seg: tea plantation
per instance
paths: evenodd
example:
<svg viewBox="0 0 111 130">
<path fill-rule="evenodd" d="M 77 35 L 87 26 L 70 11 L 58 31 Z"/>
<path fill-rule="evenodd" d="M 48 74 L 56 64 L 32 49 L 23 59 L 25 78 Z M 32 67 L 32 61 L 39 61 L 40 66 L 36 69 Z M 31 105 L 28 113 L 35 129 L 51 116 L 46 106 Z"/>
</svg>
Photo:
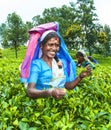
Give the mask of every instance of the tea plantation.
<svg viewBox="0 0 111 130">
<path fill-rule="evenodd" d="M 19 66 L 23 59 L 25 54 L 25 49 L 20 50 L 18 54 L 18 58 L 16 60 L 13 50 L 6 49 L 8 50 L 2 50 L 2 55 L 0 59 L 0 130 L 111 130 L 111 57 L 102 57 L 98 55 L 93 55 L 96 57 L 100 64 L 95 67 L 97 68 L 93 71 L 91 76 L 84 79 L 81 82 L 76 88 L 76 90 L 67 91 L 67 95 L 63 99 L 59 100 L 55 100 L 54 98 L 34 99 L 30 99 L 26 94 L 25 89 L 22 83 L 20 83 L 20 79 Z M 77 75 L 81 70 L 82 69 L 77 69 Z"/>
</svg>

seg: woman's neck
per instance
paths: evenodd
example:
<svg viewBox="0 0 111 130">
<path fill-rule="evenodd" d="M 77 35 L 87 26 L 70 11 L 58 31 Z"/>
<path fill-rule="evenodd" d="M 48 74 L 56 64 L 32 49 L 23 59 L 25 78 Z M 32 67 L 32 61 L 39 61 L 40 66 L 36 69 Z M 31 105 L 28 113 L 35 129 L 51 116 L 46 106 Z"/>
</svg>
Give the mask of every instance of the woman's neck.
<svg viewBox="0 0 111 130">
<path fill-rule="evenodd" d="M 53 58 L 41 57 L 52 69 L 52 62 Z"/>
</svg>

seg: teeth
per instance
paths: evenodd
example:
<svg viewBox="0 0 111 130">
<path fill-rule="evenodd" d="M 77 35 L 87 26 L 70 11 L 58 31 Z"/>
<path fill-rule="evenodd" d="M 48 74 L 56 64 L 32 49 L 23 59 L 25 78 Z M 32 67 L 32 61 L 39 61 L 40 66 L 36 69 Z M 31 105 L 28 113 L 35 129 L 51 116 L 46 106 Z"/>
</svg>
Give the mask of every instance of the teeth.
<svg viewBox="0 0 111 130">
<path fill-rule="evenodd" d="M 55 54 L 55 52 L 50 52 L 51 54 Z"/>
</svg>

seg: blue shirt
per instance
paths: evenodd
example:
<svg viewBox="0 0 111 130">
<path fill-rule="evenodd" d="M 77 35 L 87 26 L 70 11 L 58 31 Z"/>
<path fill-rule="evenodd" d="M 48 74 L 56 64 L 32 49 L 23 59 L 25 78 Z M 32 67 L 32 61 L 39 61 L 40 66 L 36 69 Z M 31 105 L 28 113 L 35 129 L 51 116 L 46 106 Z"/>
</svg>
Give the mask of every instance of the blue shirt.
<svg viewBox="0 0 111 130">
<path fill-rule="evenodd" d="M 32 83 L 31 82 L 36 84 L 36 89 L 42 90 L 44 89 L 48 89 L 52 86 L 50 84 L 51 82 L 53 77 L 52 72 L 52 68 L 50 68 L 48 64 L 43 60 L 40 58 L 41 59 L 37 59 L 32 62 L 30 71 L 30 75 L 28 79 L 28 83 Z M 67 75 L 66 68 L 66 67 L 63 63 L 63 68 L 65 77 L 62 81 L 62 84 L 66 84 L 64 83 L 69 80 Z"/>
</svg>

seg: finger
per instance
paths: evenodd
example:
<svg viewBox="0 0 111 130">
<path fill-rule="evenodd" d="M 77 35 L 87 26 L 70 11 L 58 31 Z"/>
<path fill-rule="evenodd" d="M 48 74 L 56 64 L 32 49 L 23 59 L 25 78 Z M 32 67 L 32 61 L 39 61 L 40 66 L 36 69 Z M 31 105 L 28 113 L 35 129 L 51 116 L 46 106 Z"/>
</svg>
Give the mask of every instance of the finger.
<svg viewBox="0 0 111 130">
<path fill-rule="evenodd" d="M 91 72 L 92 70 L 92 68 L 88 69 L 87 68 L 87 72 Z"/>
<path fill-rule="evenodd" d="M 57 94 L 56 99 L 60 99 L 64 97 L 64 95 L 58 95 Z"/>
<path fill-rule="evenodd" d="M 91 75 L 91 72 L 87 72 L 88 76 Z"/>
</svg>

